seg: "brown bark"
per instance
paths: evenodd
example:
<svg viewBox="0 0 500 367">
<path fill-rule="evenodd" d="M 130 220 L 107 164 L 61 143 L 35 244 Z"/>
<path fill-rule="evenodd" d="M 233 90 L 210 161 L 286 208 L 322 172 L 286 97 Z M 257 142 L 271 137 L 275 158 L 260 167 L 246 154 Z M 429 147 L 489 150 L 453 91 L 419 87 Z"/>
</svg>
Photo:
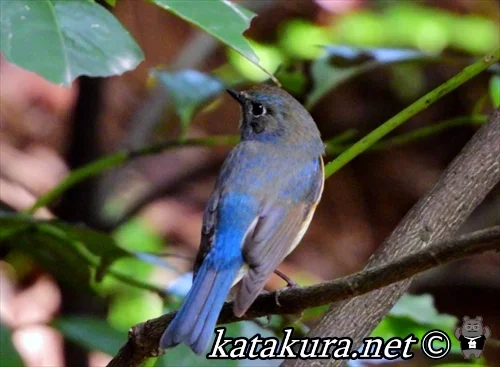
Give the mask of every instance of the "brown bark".
<svg viewBox="0 0 500 367">
<path fill-rule="evenodd" d="M 233 315 L 231 303 L 227 303 L 223 309 L 219 318 L 218 323 L 227 323 L 256 318 L 272 314 L 288 314 L 299 313 L 305 309 L 322 305 L 356 296 L 401 280 L 441 264 L 466 256 L 500 248 L 500 225 L 492 228 L 476 232 L 437 244 L 432 250 L 423 250 L 385 265 L 379 266 L 339 279 L 304 288 L 289 288 L 279 292 L 279 304 L 276 303 L 276 292 L 260 295 L 247 313 L 240 319 Z M 165 329 L 173 318 L 176 313 L 171 313 L 137 325 L 131 329 L 127 342 L 108 366 L 139 366 L 146 358 L 157 355 L 159 339 Z"/>
<path fill-rule="evenodd" d="M 500 109 L 496 109 L 490 117 L 488 123 L 481 128 L 448 167 L 432 190 L 413 207 L 371 259 L 367 265 L 368 269 L 391 262 L 407 254 L 427 248 L 432 251 L 435 244 L 456 232 L 475 208 L 479 205 L 486 195 L 500 180 Z M 367 336 L 387 313 L 410 285 L 412 279 L 406 279 L 383 289 L 376 290 L 365 295 L 334 304 L 314 329 L 309 333 L 308 337 L 352 337 L 355 346 L 359 346 L 363 338 Z M 300 366 L 318 365 L 341 366 L 345 362 L 337 360 L 286 360 L 282 366 Z"/>
</svg>

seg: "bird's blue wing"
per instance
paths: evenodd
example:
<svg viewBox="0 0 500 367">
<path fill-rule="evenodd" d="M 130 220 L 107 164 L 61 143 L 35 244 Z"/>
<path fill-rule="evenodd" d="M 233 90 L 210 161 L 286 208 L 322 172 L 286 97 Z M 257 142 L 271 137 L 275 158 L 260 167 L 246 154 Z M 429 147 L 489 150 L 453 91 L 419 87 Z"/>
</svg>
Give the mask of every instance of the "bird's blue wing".
<svg viewBox="0 0 500 367">
<path fill-rule="evenodd" d="M 299 242 L 307 229 L 322 192 L 324 179 L 323 165 L 322 158 L 314 162 L 314 167 L 305 168 L 308 173 L 299 172 L 295 179 L 291 179 L 290 186 L 296 186 L 288 191 L 295 196 L 289 200 L 269 200 L 261 205 L 261 213 L 251 233 L 247 235 L 243 248 L 243 256 L 249 267 L 248 271 L 243 278 L 242 283 L 234 304 L 234 314 L 241 317 L 250 306 L 264 287 L 269 277 L 288 254 Z M 297 187 L 302 187 L 302 190 L 297 190 Z M 298 195 L 301 200 L 296 200 Z"/>
<path fill-rule="evenodd" d="M 250 195 L 237 192 L 227 192 L 221 195 L 217 188 L 215 192 L 218 198 L 212 198 L 205 213 L 204 224 L 208 232 L 203 234 L 202 247 L 198 255 L 193 285 L 174 319 L 162 336 L 160 343 L 161 348 L 165 349 L 182 342 L 188 344 L 197 354 L 201 354 L 207 347 L 221 309 L 233 283 L 239 271 L 244 265 L 244 261 L 241 244 L 258 216 L 260 202 Z"/>
</svg>

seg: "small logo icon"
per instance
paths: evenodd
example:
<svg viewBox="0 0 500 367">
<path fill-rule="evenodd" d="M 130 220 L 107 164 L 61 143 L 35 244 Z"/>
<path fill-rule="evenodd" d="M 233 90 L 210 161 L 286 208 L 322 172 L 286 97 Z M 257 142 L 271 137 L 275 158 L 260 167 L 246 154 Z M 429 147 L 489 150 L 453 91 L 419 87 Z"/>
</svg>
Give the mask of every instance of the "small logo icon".
<svg viewBox="0 0 500 367">
<path fill-rule="evenodd" d="M 470 359 L 472 355 L 476 358 L 480 357 L 484 349 L 485 342 L 491 335 L 491 331 L 489 327 L 483 325 L 481 316 L 476 316 L 476 318 L 472 319 L 468 316 L 463 316 L 463 325 L 455 330 L 455 336 L 460 342 L 461 349 L 465 359 Z"/>
</svg>

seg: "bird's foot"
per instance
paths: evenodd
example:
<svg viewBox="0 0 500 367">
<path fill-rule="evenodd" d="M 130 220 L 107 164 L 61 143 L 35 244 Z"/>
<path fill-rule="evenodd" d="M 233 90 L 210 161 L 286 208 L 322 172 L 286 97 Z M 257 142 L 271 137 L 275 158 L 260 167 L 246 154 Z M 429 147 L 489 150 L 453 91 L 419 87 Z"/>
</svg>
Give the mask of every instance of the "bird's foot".
<svg viewBox="0 0 500 367">
<path fill-rule="evenodd" d="M 284 289 L 296 287 L 298 287 L 298 283 L 296 282 L 292 279 L 282 272 L 276 269 L 274 273 L 284 280 L 287 284 L 284 288 L 281 288 L 275 291 L 275 302 L 278 306 L 282 307 L 279 301 L 279 297 L 281 293 Z"/>
<path fill-rule="evenodd" d="M 287 287 L 296 287 L 299 285 L 295 281 L 282 272 L 277 269 L 273 272 L 277 275 L 284 280 L 287 284 L 286 288 Z"/>
</svg>

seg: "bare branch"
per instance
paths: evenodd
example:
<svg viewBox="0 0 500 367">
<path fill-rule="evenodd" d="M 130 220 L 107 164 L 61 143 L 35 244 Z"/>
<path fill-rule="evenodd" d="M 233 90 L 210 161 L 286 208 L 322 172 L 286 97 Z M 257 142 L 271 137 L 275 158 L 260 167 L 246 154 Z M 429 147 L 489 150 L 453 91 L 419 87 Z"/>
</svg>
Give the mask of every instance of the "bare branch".
<svg viewBox="0 0 500 367">
<path fill-rule="evenodd" d="M 477 254 L 500 247 L 500 225 L 492 228 L 465 235 L 453 240 L 444 241 L 432 247 L 432 251 L 424 250 L 402 258 L 389 264 L 379 266 L 339 279 L 304 288 L 289 288 L 279 291 L 279 304 L 276 303 L 276 292 L 267 293 L 259 296 L 252 306 L 242 318 L 237 318 L 232 311 L 232 303 L 226 303 L 219 318 L 218 323 L 228 323 L 251 319 L 272 314 L 295 314 L 307 309 L 354 297 L 402 280 L 441 264 L 473 254 Z M 147 357 L 157 356 L 159 340 L 163 332 L 176 314 L 171 313 L 155 319 L 151 319 L 132 328 L 129 334 L 129 339 L 108 366 L 139 366 Z"/>
<path fill-rule="evenodd" d="M 436 254 L 436 243 L 445 239 L 457 231 L 471 213 L 482 201 L 486 195 L 500 180 L 500 109 L 496 109 L 490 117 L 488 123 L 481 128 L 445 171 L 438 182 L 429 193 L 414 206 L 368 263 L 367 270 L 391 262 L 411 252 L 429 248 Z M 309 337 L 331 337 L 335 336 L 350 337 L 356 346 L 370 333 L 406 290 L 411 282 L 410 278 L 383 289 L 333 305 L 314 329 L 309 333 Z M 286 360 L 284 366 L 300 366 L 318 365 L 341 366 L 343 361 L 335 360 Z"/>
</svg>

